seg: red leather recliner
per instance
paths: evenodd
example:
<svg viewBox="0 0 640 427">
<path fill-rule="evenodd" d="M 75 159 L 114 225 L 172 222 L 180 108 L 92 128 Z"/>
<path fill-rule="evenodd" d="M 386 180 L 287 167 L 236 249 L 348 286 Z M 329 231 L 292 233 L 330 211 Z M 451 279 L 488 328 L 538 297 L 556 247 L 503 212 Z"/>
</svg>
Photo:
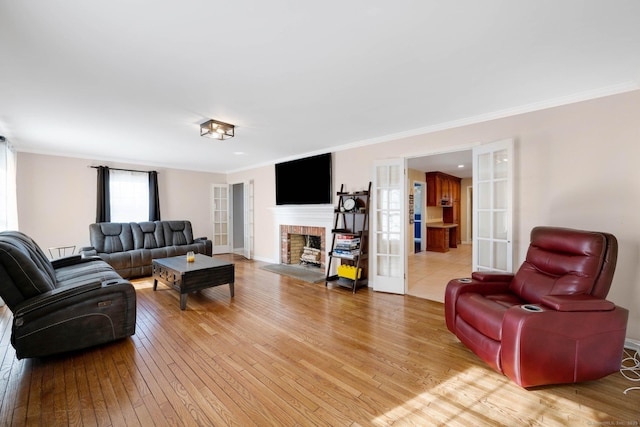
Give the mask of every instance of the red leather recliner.
<svg viewBox="0 0 640 427">
<path fill-rule="evenodd" d="M 447 327 L 470 349 L 493 368 L 523 387 L 551 384 L 579 382 L 601 378 L 620 369 L 626 331 L 628 311 L 606 300 L 613 277 L 617 258 L 617 240 L 612 234 L 551 227 L 535 227 L 531 233 L 531 241 L 525 261 L 515 275 L 486 272 L 474 272 L 470 282 L 460 279 L 450 280 L 445 291 L 445 314 Z"/>
</svg>

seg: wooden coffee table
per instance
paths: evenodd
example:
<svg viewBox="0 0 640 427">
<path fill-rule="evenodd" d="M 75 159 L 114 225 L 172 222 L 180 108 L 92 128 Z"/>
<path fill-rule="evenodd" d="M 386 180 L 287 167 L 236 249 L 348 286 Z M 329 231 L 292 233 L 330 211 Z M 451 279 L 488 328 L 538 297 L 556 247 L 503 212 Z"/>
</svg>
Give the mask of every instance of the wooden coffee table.
<svg viewBox="0 0 640 427">
<path fill-rule="evenodd" d="M 180 294 L 180 306 L 181 310 L 185 310 L 188 293 L 203 289 L 225 284 L 229 284 L 230 296 L 234 297 L 234 264 L 229 262 L 222 261 L 205 255 L 195 254 L 195 262 L 187 262 L 186 255 L 152 260 L 153 288 L 155 292 L 159 281 L 177 290 Z"/>
</svg>

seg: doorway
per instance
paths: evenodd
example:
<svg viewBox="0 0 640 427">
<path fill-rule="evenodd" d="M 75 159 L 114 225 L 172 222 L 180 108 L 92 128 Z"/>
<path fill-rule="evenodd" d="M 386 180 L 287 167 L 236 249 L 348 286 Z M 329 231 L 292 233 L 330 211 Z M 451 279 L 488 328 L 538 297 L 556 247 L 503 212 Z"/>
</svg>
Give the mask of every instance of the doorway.
<svg viewBox="0 0 640 427">
<path fill-rule="evenodd" d="M 244 243 L 245 239 L 244 232 L 245 227 L 244 220 L 244 185 L 241 183 L 237 184 L 232 184 L 231 188 L 232 198 L 231 210 L 232 224 L 232 249 L 234 254 L 241 255 L 244 253 Z"/>
<path fill-rule="evenodd" d="M 444 290 L 449 280 L 458 277 L 469 277 L 472 270 L 472 242 L 470 230 L 472 208 L 470 204 L 471 196 L 467 190 L 472 187 L 473 158 L 471 149 L 453 152 L 438 154 L 407 159 L 407 173 L 410 178 L 409 184 L 414 194 L 414 213 L 413 224 L 409 225 L 414 230 L 408 243 L 407 281 L 407 294 L 439 302 L 444 302 Z M 428 190 L 426 184 L 420 195 L 416 197 L 415 181 L 424 181 L 426 172 L 441 172 L 461 178 L 461 210 L 460 226 L 458 232 L 462 242 L 455 248 L 450 248 L 446 253 L 427 251 L 426 232 L 420 232 L 422 251 L 418 251 L 416 223 L 419 219 L 421 228 L 426 231 L 426 225 L 430 223 L 443 223 L 443 208 L 436 206 L 427 206 Z M 418 198 L 422 199 L 418 207 Z M 420 211 L 420 218 L 415 216 Z"/>
<path fill-rule="evenodd" d="M 426 191 L 426 182 L 414 181 L 413 184 L 413 194 L 410 194 L 410 197 L 413 196 L 413 204 L 410 200 L 410 212 L 413 207 L 413 227 L 414 249 L 414 253 L 418 253 L 424 251 L 426 247 L 426 232 L 425 223 L 423 219 L 425 207 L 425 200 L 424 196 Z"/>
</svg>

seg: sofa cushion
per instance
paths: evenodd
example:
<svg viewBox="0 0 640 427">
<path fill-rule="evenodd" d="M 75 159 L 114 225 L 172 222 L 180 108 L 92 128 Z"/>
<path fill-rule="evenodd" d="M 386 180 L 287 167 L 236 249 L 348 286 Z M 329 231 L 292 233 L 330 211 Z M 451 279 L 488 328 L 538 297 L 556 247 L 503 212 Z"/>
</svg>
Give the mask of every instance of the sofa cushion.
<svg viewBox="0 0 640 427">
<path fill-rule="evenodd" d="M 161 221 L 164 229 L 164 238 L 166 246 L 171 246 L 192 244 L 194 240 L 193 236 L 191 223 L 188 221 Z"/>
<path fill-rule="evenodd" d="M 137 249 L 153 249 L 163 247 L 165 246 L 164 235 L 164 231 L 161 222 L 157 221 L 156 222 L 146 221 L 148 222 L 130 223 L 133 238 L 134 248 Z"/>
<path fill-rule="evenodd" d="M 110 280 L 116 280 L 121 278 L 109 264 L 99 259 L 96 259 L 56 269 L 57 287 L 76 286 L 93 283 L 101 283 Z"/>
<path fill-rule="evenodd" d="M 95 223 L 90 225 L 90 237 L 91 245 L 96 249 L 98 253 L 107 253 L 107 254 L 126 251 L 134 249 L 133 236 L 131 231 L 131 227 L 129 223 Z"/>
<path fill-rule="evenodd" d="M 476 330 L 496 341 L 501 341 L 502 335 L 502 323 L 504 316 L 508 309 L 516 305 L 524 304 L 525 302 L 513 294 L 494 294 L 486 295 L 470 292 L 461 294 L 458 298 L 456 305 L 456 310 L 459 317 Z"/>
</svg>

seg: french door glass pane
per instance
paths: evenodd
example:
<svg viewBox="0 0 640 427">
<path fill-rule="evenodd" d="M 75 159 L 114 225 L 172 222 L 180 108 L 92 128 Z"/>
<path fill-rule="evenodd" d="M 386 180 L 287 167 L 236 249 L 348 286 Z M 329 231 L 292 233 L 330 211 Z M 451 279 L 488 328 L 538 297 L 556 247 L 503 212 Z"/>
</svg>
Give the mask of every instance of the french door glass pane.
<svg viewBox="0 0 640 427">
<path fill-rule="evenodd" d="M 494 212 L 494 239 L 507 239 L 507 231 L 506 212 L 502 211 L 503 212 Z"/>
<path fill-rule="evenodd" d="M 379 254 L 388 254 L 389 252 L 389 235 L 386 233 L 379 233 L 377 237 L 377 249 Z"/>
<path fill-rule="evenodd" d="M 494 179 L 502 179 L 507 178 L 508 154 L 507 150 L 502 150 L 494 152 Z"/>
<path fill-rule="evenodd" d="M 389 260 L 389 272 L 388 276 L 399 278 L 397 277 L 402 277 L 403 273 L 403 261 L 400 257 L 394 256 L 396 257 L 390 257 Z"/>
<path fill-rule="evenodd" d="M 389 185 L 393 187 L 396 187 L 402 184 L 403 173 L 402 169 L 396 166 L 390 166 L 389 169 Z"/>
<path fill-rule="evenodd" d="M 507 246 L 506 242 L 500 242 L 496 241 L 494 244 L 494 254 L 493 258 L 494 262 L 493 268 L 499 270 L 503 270 L 503 271 L 507 269 L 507 262 L 506 264 L 507 256 Z"/>
<path fill-rule="evenodd" d="M 389 167 L 381 167 L 377 169 L 376 177 L 377 175 L 377 183 L 378 187 L 388 187 L 389 185 L 389 176 L 388 171 Z"/>
<path fill-rule="evenodd" d="M 400 229 L 401 225 L 400 220 L 400 216 L 399 212 L 396 212 L 390 211 L 389 216 L 389 232 L 393 233 L 397 233 L 399 234 L 401 230 Z"/>
<path fill-rule="evenodd" d="M 384 256 L 378 256 L 377 259 L 377 265 L 378 275 L 383 276 L 389 276 L 389 272 L 388 257 Z"/>
<path fill-rule="evenodd" d="M 478 255 L 479 253 L 478 265 L 484 267 L 490 267 L 490 241 L 484 240 L 478 240 L 479 250 Z"/>
<path fill-rule="evenodd" d="M 377 194 L 376 201 L 377 199 L 377 204 L 376 208 L 379 210 L 384 210 L 388 209 L 389 202 L 388 197 L 388 190 L 384 189 L 379 189 L 377 190 Z"/>
<path fill-rule="evenodd" d="M 386 210 L 381 210 L 376 213 L 377 221 L 379 225 L 379 231 L 384 232 L 388 232 L 389 230 L 389 226 L 388 224 L 389 220 L 389 216 Z"/>
<path fill-rule="evenodd" d="M 478 156 L 478 168 L 479 174 L 478 178 L 483 181 L 491 179 L 491 158 L 489 153 L 485 153 Z"/>
<path fill-rule="evenodd" d="M 504 180 L 494 182 L 494 209 L 506 209 L 508 201 L 507 198 L 507 182 Z"/>
<path fill-rule="evenodd" d="M 478 193 L 479 193 L 477 197 L 478 201 L 478 209 L 489 209 L 491 206 L 491 186 L 489 182 L 482 182 L 478 184 Z"/>
<path fill-rule="evenodd" d="M 491 231 L 491 218 L 489 212 L 478 212 L 478 237 L 485 238 L 489 238 Z"/>
</svg>

